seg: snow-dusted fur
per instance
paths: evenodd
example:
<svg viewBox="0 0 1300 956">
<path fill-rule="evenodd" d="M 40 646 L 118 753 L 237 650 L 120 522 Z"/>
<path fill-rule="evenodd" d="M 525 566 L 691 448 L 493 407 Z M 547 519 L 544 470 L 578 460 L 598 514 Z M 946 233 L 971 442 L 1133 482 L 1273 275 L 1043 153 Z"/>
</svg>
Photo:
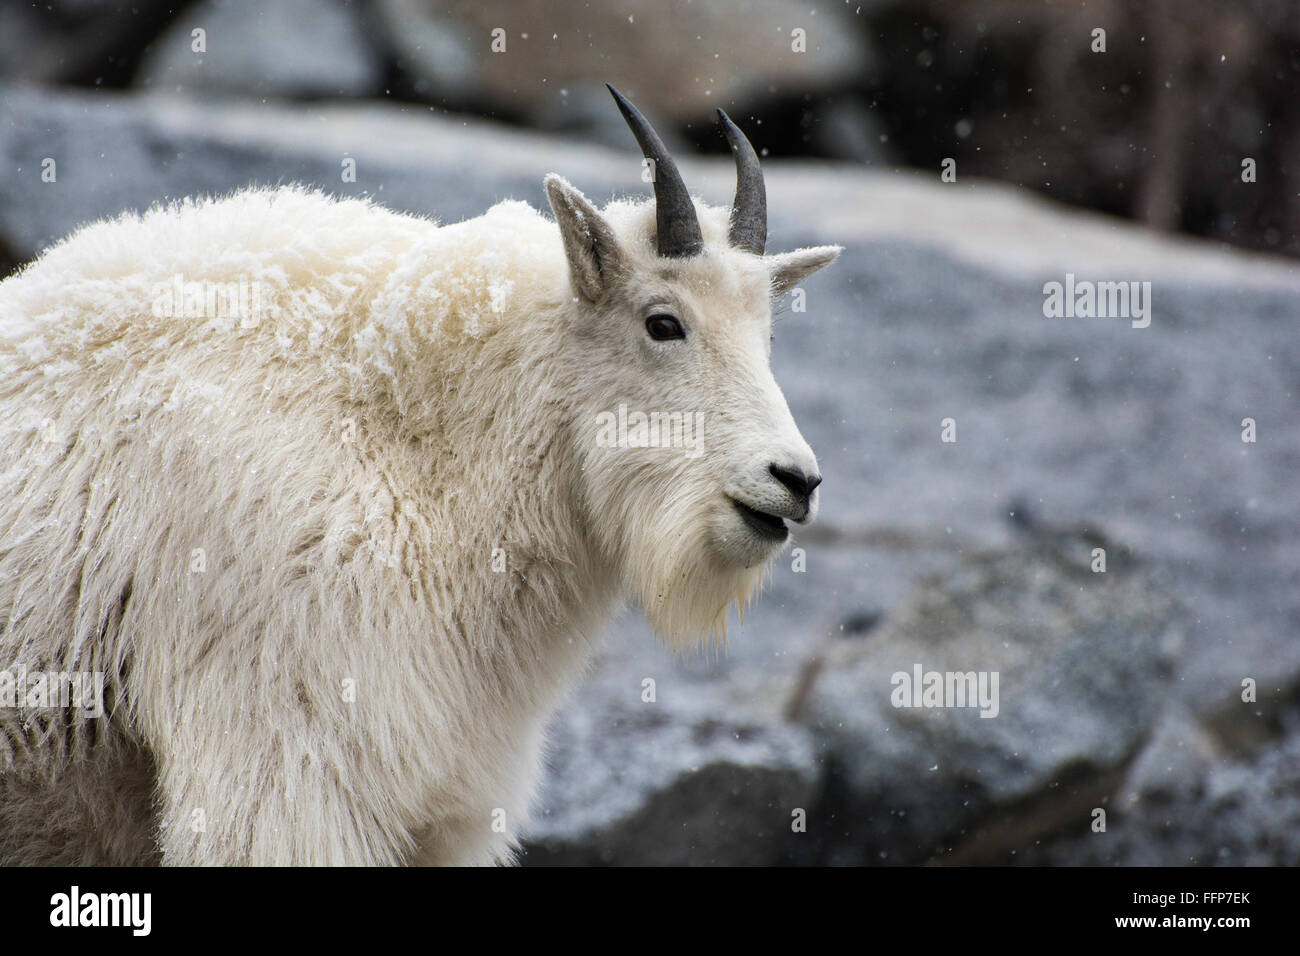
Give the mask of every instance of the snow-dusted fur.
<svg viewBox="0 0 1300 956">
<path fill-rule="evenodd" d="M 679 648 L 723 631 L 729 605 L 752 596 L 777 548 L 748 532 L 728 496 L 797 520 L 807 517 L 767 472 L 771 461 L 817 469 L 768 370 L 770 297 L 835 257 L 831 246 L 766 259 L 727 247 L 727 211 L 698 205 L 707 251 L 695 259 L 661 260 L 654 251 L 654 203 L 613 202 L 598 214 L 574 188 L 552 176 L 547 188 L 560 227 L 521 202 L 503 202 L 476 219 L 449 226 L 295 188 L 244 192 L 89 225 L 0 286 L 0 669 L 104 673 L 108 716 L 0 708 L 0 863 L 336 864 L 466 863 L 508 860 L 525 820 L 547 719 L 578 676 L 606 617 L 623 600 L 637 601 L 661 636 Z M 702 456 L 679 449 L 606 447 L 595 439 L 598 417 L 623 403 L 632 410 L 706 413 Z M 261 299 L 257 317 L 168 315 L 163 292 L 183 283 L 252 283 Z M 651 341 L 645 314 L 666 307 L 683 321 L 685 341 Z"/>
</svg>

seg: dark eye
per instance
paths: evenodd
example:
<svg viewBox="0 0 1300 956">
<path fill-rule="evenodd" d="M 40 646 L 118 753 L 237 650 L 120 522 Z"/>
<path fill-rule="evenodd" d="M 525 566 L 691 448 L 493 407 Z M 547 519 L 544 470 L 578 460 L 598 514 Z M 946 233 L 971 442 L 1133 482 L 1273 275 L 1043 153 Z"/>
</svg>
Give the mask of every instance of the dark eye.
<svg viewBox="0 0 1300 956">
<path fill-rule="evenodd" d="M 671 315 L 661 313 L 648 316 L 645 324 L 647 332 L 652 339 L 659 341 L 675 339 L 685 339 L 684 331 L 679 321 Z"/>
</svg>

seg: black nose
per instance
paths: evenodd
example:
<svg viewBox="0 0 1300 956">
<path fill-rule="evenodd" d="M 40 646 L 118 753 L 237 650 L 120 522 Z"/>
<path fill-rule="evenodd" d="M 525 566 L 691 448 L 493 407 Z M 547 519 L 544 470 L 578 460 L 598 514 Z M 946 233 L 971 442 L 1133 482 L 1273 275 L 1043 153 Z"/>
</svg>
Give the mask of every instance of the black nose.
<svg viewBox="0 0 1300 956">
<path fill-rule="evenodd" d="M 769 467 L 770 474 L 780 482 L 798 499 L 807 500 L 822 480 L 821 475 L 806 475 L 802 471 L 784 468 L 772 463 Z"/>
</svg>

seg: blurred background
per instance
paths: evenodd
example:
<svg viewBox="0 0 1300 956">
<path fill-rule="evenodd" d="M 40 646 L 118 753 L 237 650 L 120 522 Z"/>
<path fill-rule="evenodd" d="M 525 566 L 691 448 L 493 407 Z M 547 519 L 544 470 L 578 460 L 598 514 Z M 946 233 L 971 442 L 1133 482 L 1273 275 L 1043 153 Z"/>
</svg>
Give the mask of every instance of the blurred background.
<svg viewBox="0 0 1300 956">
<path fill-rule="evenodd" d="M 525 863 L 820 864 L 1300 864 L 1300 339 L 1295 322 L 1300 281 L 1300 7 L 1291 0 L 859 0 L 806 3 L 789 0 L 382 0 L 4 1 L 0 3 L 0 276 L 87 221 L 185 196 L 296 181 L 452 222 L 514 197 L 545 209 L 541 177 L 559 171 L 596 200 L 641 192 L 638 151 L 602 84 L 614 82 L 647 113 L 679 157 L 687 185 L 710 202 L 727 203 L 735 179 L 712 113 L 724 106 L 765 156 L 772 251 L 834 241 L 847 247 L 840 263 L 806 283 L 806 313 L 784 307 L 775 328 L 774 370 L 825 474 L 820 518 L 776 565 L 766 596 L 732 627 L 726 648 L 673 659 L 632 611 L 616 622 L 589 678 L 559 718 Z M 1044 282 L 1086 280 L 1151 282 L 1151 326 L 1136 329 L 1124 318 L 1045 318 Z M 999 673 L 1000 711 L 894 708 L 891 676 L 923 669 Z"/>
</svg>

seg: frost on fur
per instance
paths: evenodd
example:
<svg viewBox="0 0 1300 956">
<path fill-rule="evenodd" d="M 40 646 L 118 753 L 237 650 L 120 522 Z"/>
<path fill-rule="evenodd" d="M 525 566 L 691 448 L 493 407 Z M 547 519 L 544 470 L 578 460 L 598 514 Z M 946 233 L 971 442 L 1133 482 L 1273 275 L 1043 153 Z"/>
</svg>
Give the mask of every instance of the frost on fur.
<svg viewBox="0 0 1300 956">
<path fill-rule="evenodd" d="M 766 257 L 753 160 L 733 141 L 742 186 L 730 211 L 692 201 L 653 131 L 620 99 L 644 153 L 657 159 L 656 201 L 616 201 L 599 210 L 559 176 L 545 182 L 555 221 L 511 201 L 451 226 L 293 187 L 176 203 L 82 228 L 0 289 L 0 670 L 101 674 L 106 715 L 94 719 L 28 699 L 6 707 L 0 674 L 0 863 L 471 863 L 509 860 L 526 818 L 546 722 L 576 679 L 605 620 L 622 601 L 636 601 L 668 644 L 684 648 L 724 633 L 729 608 L 751 600 L 793 523 L 813 518 L 818 469 L 769 370 L 770 297 L 834 258 L 834 246 Z M 701 423 L 690 449 L 666 424 Z"/>
</svg>

